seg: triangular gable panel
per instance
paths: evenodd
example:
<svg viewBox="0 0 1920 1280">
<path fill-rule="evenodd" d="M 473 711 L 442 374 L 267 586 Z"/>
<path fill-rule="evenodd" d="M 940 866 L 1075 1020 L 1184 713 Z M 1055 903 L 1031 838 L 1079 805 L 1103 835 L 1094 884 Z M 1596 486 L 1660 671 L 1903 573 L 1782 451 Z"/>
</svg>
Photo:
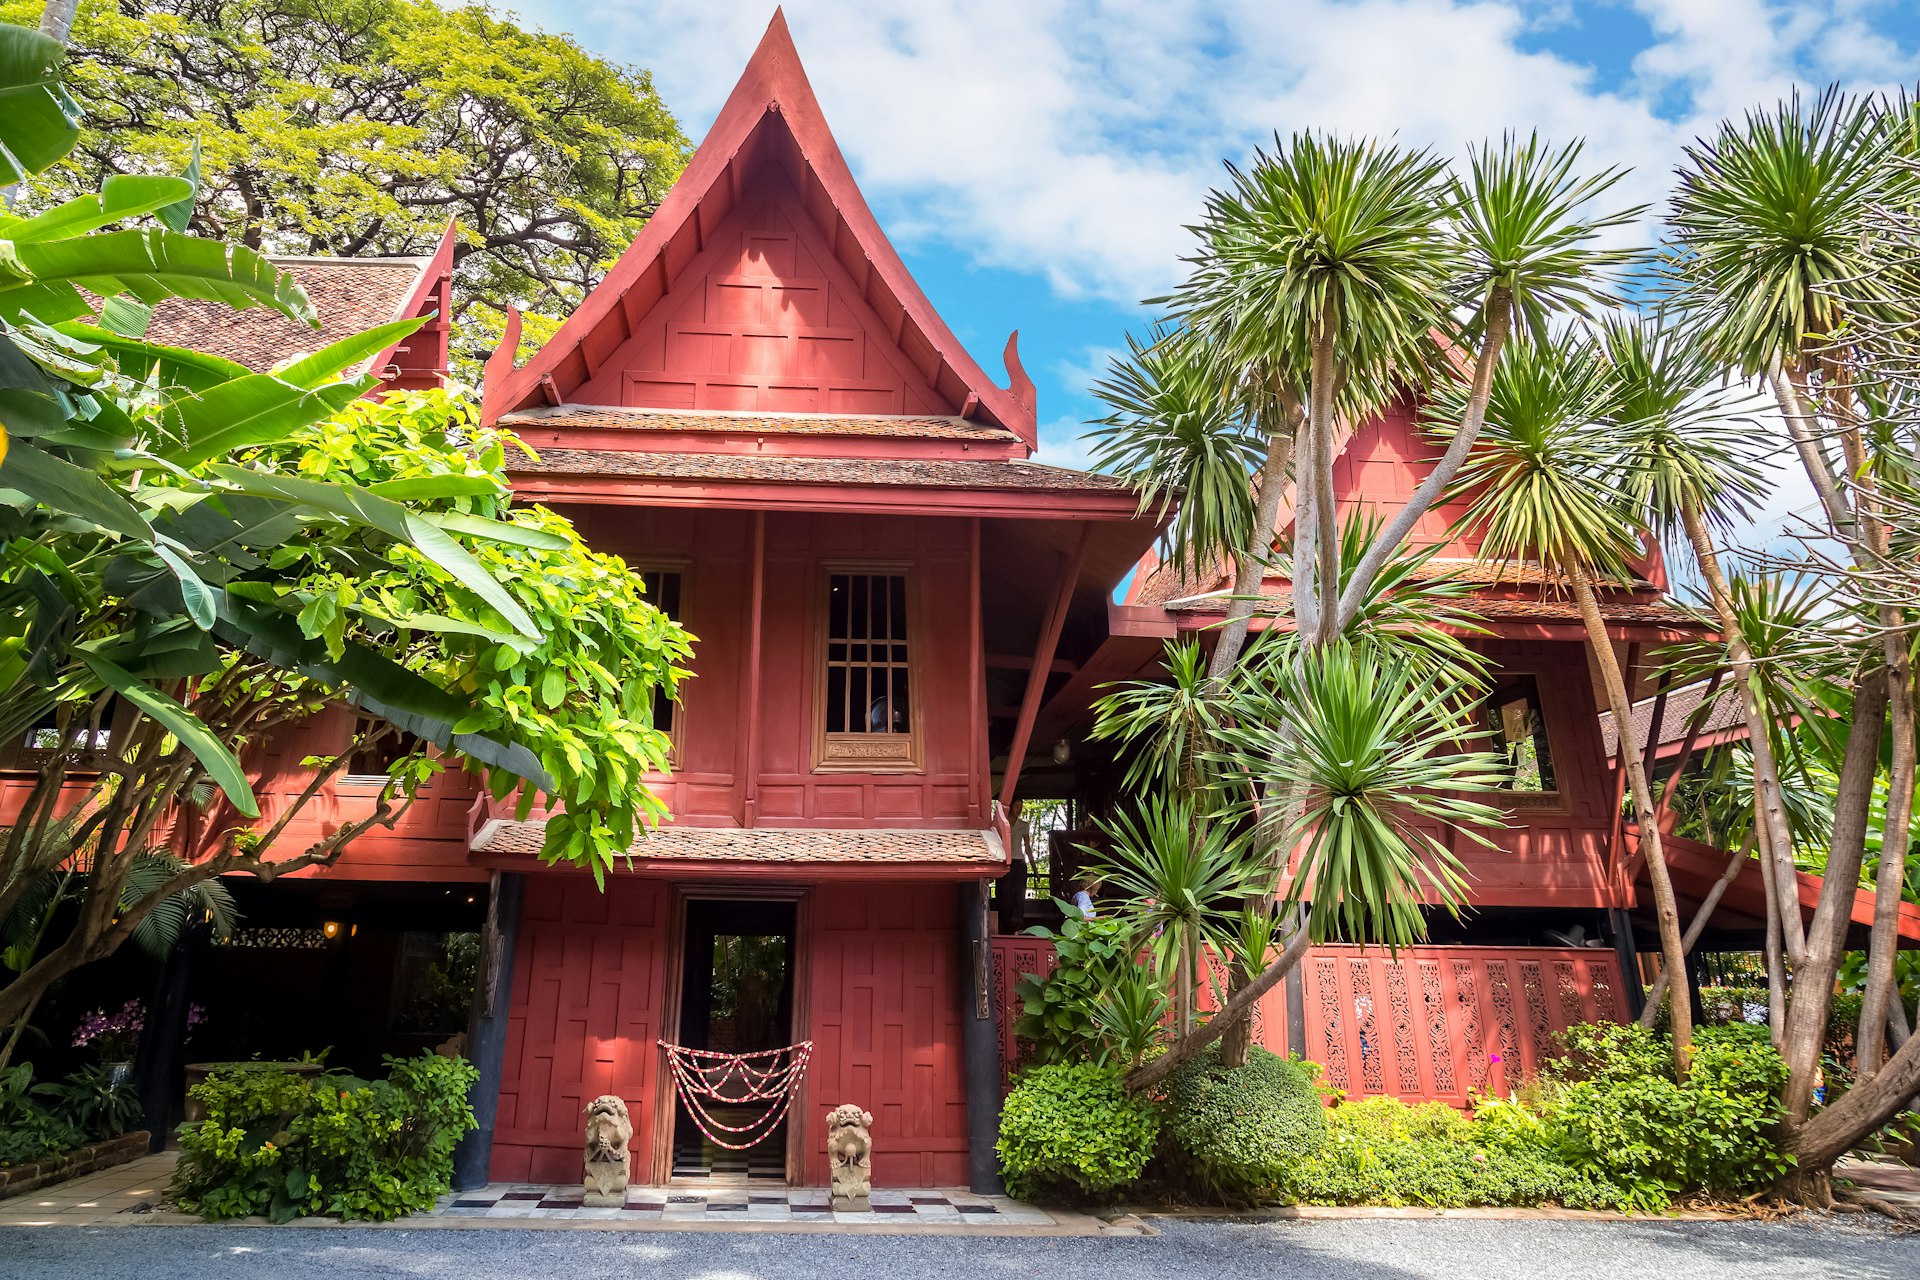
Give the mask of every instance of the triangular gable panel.
<svg viewBox="0 0 1920 1280">
<path fill-rule="evenodd" d="M 489 364 L 483 415 L 491 422 L 512 411 L 565 403 L 654 408 L 818 413 L 958 415 L 1011 430 L 1031 448 L 1036 442 L 1035 396 L 1010 337 L 1005 354 L 1010 387 L 992 383 L 939 318 L 874 220 L 822 116 L 779 12 L 706 138 L 659 210 L 607 277 L 525 367 L 509 370 L 511 339 Z"/>
</svg>

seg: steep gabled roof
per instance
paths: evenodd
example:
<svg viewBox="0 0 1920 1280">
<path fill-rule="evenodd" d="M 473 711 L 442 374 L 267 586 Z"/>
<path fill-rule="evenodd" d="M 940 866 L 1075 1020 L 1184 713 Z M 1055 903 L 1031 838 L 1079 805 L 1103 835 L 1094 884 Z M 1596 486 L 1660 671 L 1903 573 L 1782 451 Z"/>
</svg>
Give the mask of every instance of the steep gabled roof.
<svg viewBox="0 0 1920 1280">
<path fill-rule="evenodd" d="M 633 341 L 657 309 L 700 282 L 691 272 L 714 270 L 708 237 L 736 233 L 739 220 L 770 200 L 805 224 L 793 232 L 858 314 L 849 324 L 885 336 L 886 358 L 919 399 L 936 402 L 932 411 L 1010 430 L 1031 449 L 1037 434 L 1034 386 L 1019 364 L 1015 333 L 1003 352 L 1011 386 L 998 387 L 971 358 L 920 290 L 869 209 L 823 117 L 781 13 L 777 13 L 701 146 L 658 210 L 616 265 L 537 354 L 519 369 L 510 368 L 519 330 L 515 316 L 485 378 L 483 415 L 489 423 L 516 411 L 577 403 L 622 404 L 603 381 L 590 387 L 610 357 Z M 652 402 L 663 410 L 716 408 L 694 399 L 684 404 Z M 891 413 L 929 415 L 927 405 L 904 404 Z M 819 403 L 822 415 L 856 411 Z M 763 404 L 724 407 L 768 409 L 782 406 Z"/>
</svg>

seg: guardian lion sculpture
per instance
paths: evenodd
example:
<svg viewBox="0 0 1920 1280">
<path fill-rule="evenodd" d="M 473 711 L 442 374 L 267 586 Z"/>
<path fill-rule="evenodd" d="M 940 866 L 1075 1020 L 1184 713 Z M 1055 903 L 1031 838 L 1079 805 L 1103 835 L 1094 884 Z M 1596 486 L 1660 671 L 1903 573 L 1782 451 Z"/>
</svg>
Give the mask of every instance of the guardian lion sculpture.
<svg viewBox="0 0 1920 1280">
<path fill-rule="evenodd" d="M 871 1184 L 871 1114 L 854 1104 L 842 1104 L 831 1111 L 827 1118 L 829 1132 L 828 1155 L 831 1183 L 832 1206 L 835 1210 L 864 1211 L 868 1209 Z"/>
<path fill-rule="evenodd" d="M 585 1157 L 585 1202 L 588 1206 L 623 1207 L 631 1173 L 631 1155 L 629 1147 L 633 1131 L 627 1104 L 619 1096 L 601 1095 L 586 1108 Z"/>
</svg>

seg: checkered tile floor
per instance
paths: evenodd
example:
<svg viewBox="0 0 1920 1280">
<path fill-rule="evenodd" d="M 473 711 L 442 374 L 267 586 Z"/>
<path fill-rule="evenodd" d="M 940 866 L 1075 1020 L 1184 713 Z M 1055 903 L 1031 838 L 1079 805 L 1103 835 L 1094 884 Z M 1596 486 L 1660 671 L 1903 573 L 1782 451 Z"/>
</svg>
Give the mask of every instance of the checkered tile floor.
<svg viewBox="0 0 1920 1280">
<path fill-rule="evenodd" d="M 867 1212 L 833 1211 L 827 1188 L 738 1186 L 630 1187 L 624 1207 L 584 1207 L 582 1187 L 493 1184 L 484 1189 L 445 1196 L 433 1212 L 439 1217 L 494 1220 L 510 1218 L 627 1220 L 635 1223 L 692 1221 L 772 1223 L 805 1222 L 919 1224 L 1046 1225 L 1054 1221 L 1044 1210 L 1002 1197 L 981 1196 L 957 1189 L 890 1189 L 873 1191 Z"/>
</svg>

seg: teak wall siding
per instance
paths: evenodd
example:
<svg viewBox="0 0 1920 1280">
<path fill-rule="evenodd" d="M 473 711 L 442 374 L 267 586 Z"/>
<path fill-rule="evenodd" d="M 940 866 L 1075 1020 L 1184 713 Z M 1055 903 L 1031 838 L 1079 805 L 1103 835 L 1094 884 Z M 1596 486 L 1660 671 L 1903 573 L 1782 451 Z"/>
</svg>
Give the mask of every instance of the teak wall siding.
<svg viewBox="0 0 1920 1280">
<path fill-rule="evenodd" d="M 707 231 L 703 250 L 635 326 L 631 338 L 604 356 L 592 378 L 568 396 L 574 402 L 654 408 L 859 414 L 953 414 L 959 408 L 937 392 L 867 301 L 783 173 L 770 165 L 757 176 L 754 193 Z"/>
<path fill-rule="evenodd" d="M 761 628 L 755 824 L 793 827 L 889 826 L 926 827 L 985 826 L 985 783 L 973 738 L 977 689 L 970 672 L 983 659 L 970 611 L 972 572 L 968 521 L 958 518 L 839 516 L 828 513 L 774 513 L 766 516 L 766 560 Z M 592 543 L 638 564 L 670 563 L 683 574 L 682 622 L 695 637 L 692 680 L 685 682 L 679 771 L 654 783 L 680 822 L 708 826 L 736 826 L 747 820 L 740 741 L 746 716 L 752 572 L 751 515 L 745 512 L 599 507 L 569 512 L 587 525 Z M 837 562 L 881 562 L 904 565 L 911 578 L 914 699 L 922 735 L 919 772 L 815 772 L 813 755 L 822 655 L 827 565 Z"/>
<path fill-rule="evenodd" d="M 584 1108 L 594 1097 L 611 1093 L 627 1099 L 634 1128 L 632 1144 L 636 1181 L 643 1181 L 654 1138 L 654 1096 L 660 1080 L 660 1040 L 669 973 L 666 882 L 614 877 L 602 895 L 589 877 L 548 873 L 529 877 L 513 977 L 508 1036 L 491 1175 L 495 1180 L 572 1183 L 580 1177 Z"/>
<path fill-rule="evenodd" d="M 815 1050 L 808 1109 L 801 1117 L 805 1182 L 826 1183 L 824 1115 L 842 1102 L 857 1103 L 873 1114 L 875 1182 L 888 1186 L 954 1186 L 967 1182 L 967 1135 L 959 981 L 955 965 L 959 928 L 957 888 L 949 884 L 865 884 L 816 890 L 809 997 Z"/>
<path fill-rule="evenodd" d="M 791 1118 L 806 1184 L 826 1182 L 824 1115 L 840 1102 L 857 1102 L 875 1115 L 875 1182 L 885 1186 L 958 1185 L 966 1178 L 966 1116 L 956 969 L 958 893 L 952 885 L 857 883 L 818 888 L 802 911 L 797 980 L 814 1049 L 809 1080 Z M 634 1178 L 645 1182 L 655 1140 L 657 1091 L 666 1086 L 657 1045 L 669 1007 L 673 897 L 668 883 L 615 876 L 602 896 L 585 876 L 553 873 L 530 877 L 516 958 L 507 1048 L 491 1177 L 500 1181 L 572 1182 L 579 1176 L 584 1107 L 603 1092 L 624 1097 L 634 1124 Z"/>
</svg>

